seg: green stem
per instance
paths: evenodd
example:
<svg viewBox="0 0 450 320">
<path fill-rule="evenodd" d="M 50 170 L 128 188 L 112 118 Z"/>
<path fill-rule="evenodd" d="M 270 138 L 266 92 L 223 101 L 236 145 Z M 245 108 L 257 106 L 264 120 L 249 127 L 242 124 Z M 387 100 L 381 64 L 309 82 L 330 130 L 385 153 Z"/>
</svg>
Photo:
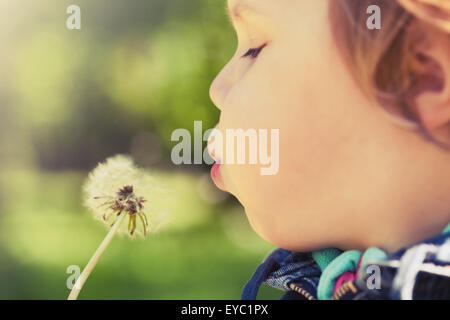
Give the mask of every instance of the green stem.
<svg viewBox="0 0 450 320">
<path fill-rule="evenodd" d="M 68 295 L 68 300 L 77 300 L 78 295 L 87 279 L 92 271 L 95 267 L 100 258 L 110 243 L 112 239 L 120 225 L 123 219 L 126 215 L 126 213 L 121 213 L 112 227 L 102 242 L 93 255 L 81 274 L 78 278 L 69 296 Z"/>
</svg>

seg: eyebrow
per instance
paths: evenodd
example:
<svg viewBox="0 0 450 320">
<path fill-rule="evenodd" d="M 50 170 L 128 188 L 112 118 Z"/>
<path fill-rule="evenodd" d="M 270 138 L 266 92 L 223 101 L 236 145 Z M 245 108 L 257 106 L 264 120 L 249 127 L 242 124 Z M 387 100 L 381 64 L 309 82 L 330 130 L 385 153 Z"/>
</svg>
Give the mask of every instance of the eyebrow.
<svg viewBox="0 0 450 320">
<path fill-rule="evenodd" d="M 234 5 L 230 8 L 228 5 L 226 8 L 227 15 L 228 15 L 230 20 L 232 21 L 241 19 L 243 15 L 243 12 L 247 12 L 249 11 L 253 13 L 259 13 L 259 11 L 255 8 L 251 6 L 244 1 L 240 1 L 240 2 Z"/>
</svg>

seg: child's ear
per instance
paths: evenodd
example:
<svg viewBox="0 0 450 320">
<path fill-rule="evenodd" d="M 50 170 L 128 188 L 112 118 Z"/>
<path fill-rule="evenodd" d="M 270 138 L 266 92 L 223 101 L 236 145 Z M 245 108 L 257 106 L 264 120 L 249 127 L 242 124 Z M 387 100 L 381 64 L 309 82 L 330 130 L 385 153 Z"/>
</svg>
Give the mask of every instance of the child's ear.
<svg viewBox="0 0 450 320">
<path fill-rule="evenodd" d="M 433 28 L 422 26 L 411 27 L 410 32 L 416 32 L 416 36 L 409 34 L 417 40 L 413 45 L 415 58 L 415 65 L 413 73 L 414 77 L 414 100 L 417 112 L 422 124 L 433 138 L 449 146 L 450 146 L 450 35 L 442 33 Z"/>
</svg>

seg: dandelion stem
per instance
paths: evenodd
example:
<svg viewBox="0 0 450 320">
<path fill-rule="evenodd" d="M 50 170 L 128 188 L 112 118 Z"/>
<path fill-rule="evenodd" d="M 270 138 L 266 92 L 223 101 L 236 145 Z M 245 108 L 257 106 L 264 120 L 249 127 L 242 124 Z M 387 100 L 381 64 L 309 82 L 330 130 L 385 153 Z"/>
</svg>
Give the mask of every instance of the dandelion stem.
<svg viewBox="0 0 450 320">
<path fill-rule="evenodd" d="M 126 214 L 127 213 L 123 212 L 118 217 L 116 221 L 104 239 L 91 258 L 81 274 L 78 278 L 67 300 L 77 300 L 78 295 L 87 279 L 92 271 L 95 267 L 100 258 L 110 243 L 121 223 Z"/>
</svg>

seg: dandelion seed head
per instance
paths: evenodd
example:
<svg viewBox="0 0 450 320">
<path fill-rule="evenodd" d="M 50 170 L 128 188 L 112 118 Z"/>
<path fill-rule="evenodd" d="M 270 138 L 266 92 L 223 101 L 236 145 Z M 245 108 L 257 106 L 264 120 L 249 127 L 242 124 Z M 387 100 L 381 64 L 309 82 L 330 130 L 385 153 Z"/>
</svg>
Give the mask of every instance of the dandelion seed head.
<svg viewBox="0 0 450 320">
<path fill-rule="evenodd" d="M 158 209 L 152 208 L 152 200 L 162 195 L 163 190 L 154 180 L 148 171 L 137 167 L 129 156 L 122 155 L 118 155 L 107 159 L 104 163 L 100 163 L 89 175 L 83 187 L 84 195 L 84 204 L 92 212 L 95 219 L 102 221 L 109 227 L 113 225 L 119 214 L 124 214 L 128 215 L 121 224 L 117 232 L 120 234 L 124 234 L 145 236 L 146 233 L 159 231 L 165 225 L 167 213 Z"/>
</svg>

